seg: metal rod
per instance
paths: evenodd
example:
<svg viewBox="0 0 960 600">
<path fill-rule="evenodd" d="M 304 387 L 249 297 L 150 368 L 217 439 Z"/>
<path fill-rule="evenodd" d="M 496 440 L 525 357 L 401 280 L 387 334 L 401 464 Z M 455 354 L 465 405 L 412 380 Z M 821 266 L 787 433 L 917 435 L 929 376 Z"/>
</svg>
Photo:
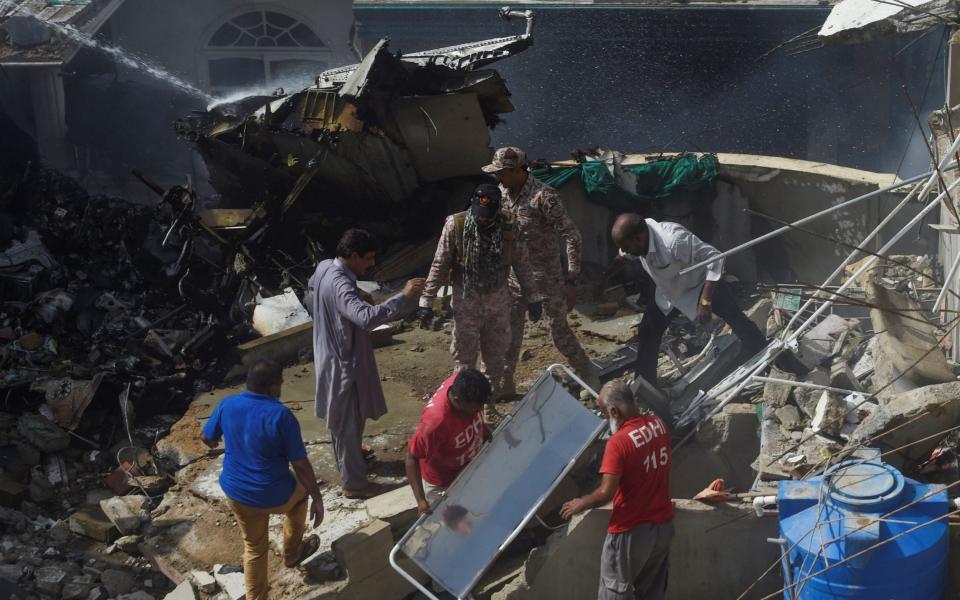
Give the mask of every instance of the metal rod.
<svg viewBox="0 0 960 600">
<path fill-rule="evenodd" d="M 914 176 L 893 185 L 870 192 L 866 194 L 833 206 L 789 224 L 795 226 L 802 225 L 826 215 L 856 203 L 906 186 L 915 183 L 931 176 L 937 171 L 930 171 L 923 174 Z M 756 245 L 762 242 L 790 231 L 790 226 L 784 226 L 773 231 L 769 232 L 713 257 L 681 270 L 678 275 L 683 275 L 697 269 Z M 956 168 L 956 165 L 951 165 L 951 168 Z"/>
<path fill-rule="evenodd" d="M 811 383 L 774 378 L 754 375 L 750 377 L 752 380 L 766 383 L 782 384 L 813 389 L 817 389 L 834 392 L 847 395 L 854 394 L 869 396 L 869 394 L 853 390 L 849 390 Z"/>
</svg>

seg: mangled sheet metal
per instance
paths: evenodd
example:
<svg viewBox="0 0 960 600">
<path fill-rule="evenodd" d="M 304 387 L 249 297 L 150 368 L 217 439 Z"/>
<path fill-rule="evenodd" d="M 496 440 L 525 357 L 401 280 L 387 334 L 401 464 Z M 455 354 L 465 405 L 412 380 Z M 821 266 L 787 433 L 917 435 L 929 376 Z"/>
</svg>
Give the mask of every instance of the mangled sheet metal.
<svg viewBox="0 0 960 600">
<path fill-rule="evenodd" d="M 818 34 L 820 41 L 824 43 L 859 43 L 885 36 L 923 31 L 955 20 L 958 8 L 957 0 L 898 0 L 892 1 L 870 0 L 843 0 L 834 7 Z"/>
<path fill-rule="evenodd" d="M 607 423 L 582 406 L 550 373 L 552 366 L 539 379 L 495 433 L 493 439 L 458 477 L 429 515 L 423 515 L 395 547 L 390 557 L 394 568 L 413 582 L 412 578 L 396 564 L 396 553 L 402 552 L 409 557 L 435 581 L 459 599 L 466 597 L 484 573 L 533 516 L 538 508 Z M 418 585 L 425 594 L 433 595 Z"/>
<path fill-rule="evenodd" d="M 523 34 L 404 55 L 391 52 L 386 38 L 374 46 L 359 64 L 336 68 L 320 73 L 312 86 L 290 94 L 278 89 L 276 96 L 253 96 L 236 102 L 214 105 L 209 111 L 178 121 L 177 132 L 195 145 L 209 167 L 212 185 L 226 198 L 252 205 L 266 198 L 283 198 L 284 215 L 303 198 L 304 210 L 323 213 L 325 218 L 359 218 L 373 210 L 388 211 L 424 185 L 460 176 L 475 176 L 491 154 L 489 129 L 499 122 L 501 113 L 513 111 L 505 83 L 496 71 L 478 68 L 530 47 L 532 14 L 502 11 L 503 16 L 525 16 L 529 25 Z"/>
</svg>

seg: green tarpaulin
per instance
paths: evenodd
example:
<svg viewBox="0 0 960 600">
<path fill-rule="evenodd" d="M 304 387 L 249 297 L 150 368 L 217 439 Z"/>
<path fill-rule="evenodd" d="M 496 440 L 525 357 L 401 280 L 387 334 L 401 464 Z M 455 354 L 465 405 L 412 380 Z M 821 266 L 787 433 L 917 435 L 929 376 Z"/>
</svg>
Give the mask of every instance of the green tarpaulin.
<svg viewBox="0 0 960 600">
<path fill-rule="evenodd" d="M 553 187 L 559 187 L 574 177 L 579 176 L 590 199 L 601 204 L 620 206 L 627 202 L 669 201 L 673 199 L 688 198 L 690 194 L 708 188 L 717 176 L 719 163 L 715 154 L 700 155 L 685 154 L 639 165 L 625 165 L 623 169 L 636 175 L 636 190 L 631 193 L 616 186 L 614 178 L 606 164 L 601 161 L 588 161 L 569 167 L 547 167 L 532 170 L 535 177 Z"/>
</svg>

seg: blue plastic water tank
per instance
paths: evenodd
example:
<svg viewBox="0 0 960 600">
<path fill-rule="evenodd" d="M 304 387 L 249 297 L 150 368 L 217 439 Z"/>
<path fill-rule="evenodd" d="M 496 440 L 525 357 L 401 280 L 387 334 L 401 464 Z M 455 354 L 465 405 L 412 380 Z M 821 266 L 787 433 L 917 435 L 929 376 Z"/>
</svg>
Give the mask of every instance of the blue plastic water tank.
<svg viewBox="0 0 960 600">
<path fill-rule="evenodd" d="M 948 552 L 948 527 L 947 518 L 925 526 L 819 574 L 823 569 L 919 525 L 945 515 L 948 509 L 947 494 L 941 485 L 924 485 L 907 478 L 891 466 L 878 461 L 853 460 L 838 464 L 819 477 L 804 481 L 780 481 L 778 496 L 780 532 L 788 550 L 787 581 L 797 582 L 814 575 L 794 588 L 799 600 L 854 598 L 876 600 L 940 600 L 945 592 Z M 893 514 L 887 514 L 929 494 L 927 498 Z M 794 598 L 788 590 L 783 597 Z"/>
</svg>

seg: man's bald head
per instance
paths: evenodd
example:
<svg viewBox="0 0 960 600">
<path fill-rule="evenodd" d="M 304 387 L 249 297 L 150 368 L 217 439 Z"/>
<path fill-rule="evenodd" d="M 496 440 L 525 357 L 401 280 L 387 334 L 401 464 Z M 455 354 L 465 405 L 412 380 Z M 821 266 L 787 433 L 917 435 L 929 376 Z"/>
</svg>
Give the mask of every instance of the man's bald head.
<svg viewBox="0 0 960 600">
<path fill-rule="evenodd" d="M 636 404 L 633 394 L 628 386 L 620 380 L 614 380 L 609 382 L 602 387 L 598 396 L 598 404 L 601 410 L 621 423 L 634 417 L 641 414 Z"/>
<path fill-rule="evenodd" d="M 648 242 L 648 231 L 646 221 L 641 215 L 634 213 L 622 213 L 615 220 L 611 230 L 611 235 L 615 244 L 626 253 L 636 255 L 645 255 Z"/>
</svg>

